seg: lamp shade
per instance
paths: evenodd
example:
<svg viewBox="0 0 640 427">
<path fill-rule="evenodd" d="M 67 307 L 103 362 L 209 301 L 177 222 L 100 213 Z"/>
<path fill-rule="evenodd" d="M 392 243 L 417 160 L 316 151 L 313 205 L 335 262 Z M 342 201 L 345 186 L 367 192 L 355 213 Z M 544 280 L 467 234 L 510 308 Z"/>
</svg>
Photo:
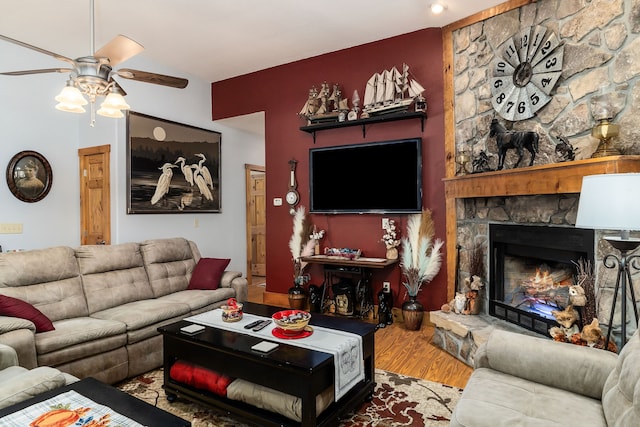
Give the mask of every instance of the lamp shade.
<svg viewBox="0 0 640 427">
<path fill-rule="evenodd" d="M 640 230 L 640 198 L 638 194 L 640 187 L 640 173 L 625 173 L 621 174 L 613 174 L 591 175 L 583 178 L 575 227 L 610 230 Z"/>
</svg>

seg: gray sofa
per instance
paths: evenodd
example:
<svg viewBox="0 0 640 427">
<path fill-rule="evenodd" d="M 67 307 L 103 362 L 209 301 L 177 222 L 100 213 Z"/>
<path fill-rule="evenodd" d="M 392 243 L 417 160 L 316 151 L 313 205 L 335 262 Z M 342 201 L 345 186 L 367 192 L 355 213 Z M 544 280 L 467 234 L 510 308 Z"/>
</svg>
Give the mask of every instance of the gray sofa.
<svg viewBox="0 0 640 427">
<path fill-rule="evenodd" d="M 232 297 L 244 302 L 247 297 L 247 281 L 240 272 L 224 271 L 217 290 L 187 289 L 193 272 L 201 256 L 196 244 L 181 237 L 105 246 L 55 247 L 39 250 L 0 254 L 0 294 L 19 299 L 32 305 L 52 321 L 55 330 L 36 333 L 34 322 L 16 317 L 0 316 L 0 342 L 15 349 L 21 366 L 30 369 L 40 366 L 50 366 L 79 378 L 91 376 L 110 384 L 141 374 L 162 365 L 162 340 L 156 328 L 188 316 L 219 307 Z"/>
<path fill-rule="evenodd" d="M 498 330 L 489 335 L 487 342 L 480 346 L 476 355 L 476 368 L 470 378 L 452 416 L 451 426 L 479 427 L 514 426 L 607 426 L 614 427 L 640 426 L 640 336 L 637 331 L 618 355 L 611 352 Z"/>
</svg>

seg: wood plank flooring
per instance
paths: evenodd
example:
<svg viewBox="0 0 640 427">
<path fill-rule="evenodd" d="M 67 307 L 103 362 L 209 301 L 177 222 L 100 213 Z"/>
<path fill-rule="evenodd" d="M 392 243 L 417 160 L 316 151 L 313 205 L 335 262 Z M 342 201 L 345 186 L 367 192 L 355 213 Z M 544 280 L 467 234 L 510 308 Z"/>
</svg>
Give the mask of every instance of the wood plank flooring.
<svg viewBox="0 0 640 427">
<path fill-rule="evenodd" d="M 375 337 L 376 354 L 375 355 L 377 368 L 394 372 L 405 375 L 446 384 L 456 387 L 464 388 L 473 369 L 430 343 L 434 330 L 433 326 L 423 325 L 420 331 L 409 331 L 404 328 L 402 323 L 397 322 L 386 327 L 378 330 Z M 264 290 L 264 285 L 249 285 L 249 301 L 253 302 L 262 303 L 262 294 Z"/>
</svg>

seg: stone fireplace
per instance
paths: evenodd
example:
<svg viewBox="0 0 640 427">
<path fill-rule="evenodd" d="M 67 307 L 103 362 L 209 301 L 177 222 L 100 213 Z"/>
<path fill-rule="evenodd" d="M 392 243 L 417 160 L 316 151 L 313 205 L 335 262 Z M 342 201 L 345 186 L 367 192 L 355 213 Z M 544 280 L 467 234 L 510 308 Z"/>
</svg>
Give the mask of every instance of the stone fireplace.
<svg viewBox="0 0 640 427">
<path fill-rule="evenodd" d="M 541 334 L 547 336 L 549 329 L 557 324 L 551 312 L 555 310 L 562 310 L 570 304 L 569 289 L 574 283 L 578 260 L 589 261 L 593 266 L 594 254 L 594 231 L 576 228 L 547 226 L 537 226 L 510 224 L 489 224 L 489 253 L 488 314 Z"/>
</svg>

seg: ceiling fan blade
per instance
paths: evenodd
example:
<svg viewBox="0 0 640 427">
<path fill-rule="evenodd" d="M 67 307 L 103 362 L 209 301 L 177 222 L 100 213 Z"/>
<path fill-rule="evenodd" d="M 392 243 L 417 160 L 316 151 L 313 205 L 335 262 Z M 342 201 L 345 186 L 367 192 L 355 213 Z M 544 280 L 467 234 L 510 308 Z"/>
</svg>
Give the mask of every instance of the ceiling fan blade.
<svg viewBox="0 0 640 427">
<path fill-rule="evenodd" d="M 73 71 L 73 69 L 67 68 L 50 68 L 48 69 L 42 69 L 28 70 L 8 72 L 0 72 L 0 75 L 17 76 L 34 74 L 55 73 L 64 73 Z"/>
<path fill-rule="evenodd" d="M 186 87 L 188 84 L 188 80 L 183 78 L 136 70 L 130 69 L 121 69 L 116 72 L 116 74 L 124 78 L 130 79 L 143 82 L 157 84 L 181 89 Z"/>
<path fill-rule="evenodd" d="M 0 35 L 0 39 L 38 52 L 52 57 L 75 65 L 73 60 L 62 55 L 57 54 L 35 46 L 19 41 L 3 35 Z"/>
<path fill-rule="evenodd" d="M 108 58 L 111 66 L 114 66 L 140 53 L 144 50 L 144 47 L 135 41 L 123 35 L 119 35 L 115 37 L 99 50 L 95 52 L 95 56 L 99 58 Z"/>
</svg>

